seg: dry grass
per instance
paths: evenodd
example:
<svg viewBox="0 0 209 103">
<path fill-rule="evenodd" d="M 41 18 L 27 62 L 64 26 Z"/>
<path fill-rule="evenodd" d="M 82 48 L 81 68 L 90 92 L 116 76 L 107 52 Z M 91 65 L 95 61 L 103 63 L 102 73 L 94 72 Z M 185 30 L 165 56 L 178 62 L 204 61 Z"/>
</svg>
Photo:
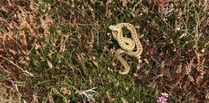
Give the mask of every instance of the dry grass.
<svg viewBox="0 0 209 103">
<path fill-rule="evenodd" d="M 42 102 L 67 102 L 138 102 L 155 102 L 162 92 L 169 93 L 168 102 L 194 102 L 209 102 L 209 75 L 208 71 L 209 65 L 209 7 L 209 0 L 168 0 L 164 1 L 160 0 L 139 0 L 138 2 L 131 0 L 109 0 L 105 1 L 91 0 L 71 0 L 67 1 L 63 0 L 0 0 L 0 78 L 0 102 L 33 102 L 37 103 Z M 137 69 L 138 62 L 133 58 L 129 57 L 125 57 L 126 60 L 130 61 L 131 71 L 128 75 L 119 75 L 117 72 L 123 67 L 120 63 L 114 56 L 114 51 L 118 48 L 118 44 L 112 38 L 108 26 L 122 22 L 128 22 L 135 25 L 144 49 L 142 56 L 141 69 Z M 12 86 L 9 80 L 13 80 L 16 86 Z"/>
</svg>

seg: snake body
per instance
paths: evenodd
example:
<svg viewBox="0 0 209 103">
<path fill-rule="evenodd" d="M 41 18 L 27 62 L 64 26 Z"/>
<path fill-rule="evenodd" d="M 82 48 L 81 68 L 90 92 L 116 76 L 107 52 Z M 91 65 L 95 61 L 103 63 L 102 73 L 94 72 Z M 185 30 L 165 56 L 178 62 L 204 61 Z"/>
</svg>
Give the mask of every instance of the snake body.
<svg viewBox="0 0 209 103">
<path fill-rule="evenodd" d="M 134 56 L 138 58 L 140 58 L 141 55 L 143 50 L 142 45 L 140 41 L 137 36 L 137 33 L 135 28 L 132 24 L 128 23 L 120 23 L 116 25 L 113 25 L 109 26 L 109 29 L 112 30 L 112 34 L 114 38 L 115 39 L 116 39 L 121 48 L 121 49 L 116 50 L 115 55 L 116 57 L 121 63 L 124 67 L 124 71 L 119 70 L 119 74 L 128 74 L 129 70 L 130 72 L 130 67 L 126 61 L 122 58 L 121 54 L 124 52 L 129 55 Z M 127 28 L 130 32 L 131 34 L 131 38 L 124 37 L 123 34 L 123 28 Z"/>
</svg>

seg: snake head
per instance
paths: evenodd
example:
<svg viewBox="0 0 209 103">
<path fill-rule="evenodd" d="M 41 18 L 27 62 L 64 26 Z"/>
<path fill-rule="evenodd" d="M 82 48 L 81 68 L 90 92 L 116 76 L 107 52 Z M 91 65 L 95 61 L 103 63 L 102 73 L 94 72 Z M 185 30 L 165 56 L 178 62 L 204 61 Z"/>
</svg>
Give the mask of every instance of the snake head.
<svg viewBox="0 0 209 103">
<path fill-rule="evenodd" d="M 112 30 L 113 39 L 114 37 L 116 40 L 117 36 L 118 30 L 116 26 L 115 25 L 111 25 L 110 24 L 109 29 Z"/>
<path fill-rule="evenodd" d="M 117 31 L 117 29 L 115 25 L 111 25 L 110 27 L 109 25 L 109 29 L 113 31 Z"/>
</svg>

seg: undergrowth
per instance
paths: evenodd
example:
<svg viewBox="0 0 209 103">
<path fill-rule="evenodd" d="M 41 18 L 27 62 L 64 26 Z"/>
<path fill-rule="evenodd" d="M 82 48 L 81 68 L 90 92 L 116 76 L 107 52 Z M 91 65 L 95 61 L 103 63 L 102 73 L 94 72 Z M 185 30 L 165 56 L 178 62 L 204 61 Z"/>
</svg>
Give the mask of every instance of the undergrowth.
<svg viewBox="0 0 209 103">
<path fill-rule="evenodd" d="M 124 102 L 149 103 L 156 102 L 161 93 L 168 93 L 168 98 L 167 102 L 171 103 L 188 102 L 186 103 L 209 102 L 209 75 L 208 71 L 209 65 L 209 5 L 209 0 L 145 0 L 57 0 L 0 0 L 0 78 L 0 100 L 2 103 L 7 102 L 30 102 L 40 103 L 53 102 L 57 103 L 82 102 L 119 102 Z M 117 71 L 124 69 L 113 53 L 120 47 L 112 36 L 108 26 L 116 24 L 126 22 L 133 24 L 136 28 L 140 40 L 143 46 L 143 51 L 140 65 L 136 59 L 129 56 L 124 57 L 131 66 L 131 70 L 128 75 L 119 75 Z"/>
</svg>

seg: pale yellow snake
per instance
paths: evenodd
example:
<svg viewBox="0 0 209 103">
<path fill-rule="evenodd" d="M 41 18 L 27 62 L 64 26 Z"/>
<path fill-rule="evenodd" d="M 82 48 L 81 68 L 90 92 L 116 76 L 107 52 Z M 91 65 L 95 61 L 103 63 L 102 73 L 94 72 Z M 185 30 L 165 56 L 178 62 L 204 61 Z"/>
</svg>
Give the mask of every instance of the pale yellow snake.
<svg viewBox="0 0 209 103">
<path fill-rule="evenodd" d="M 121 48 L 121 49 L 116 50 L 115 55 L 117 58 L 121 63 L 124 67 L 124 71 L 119 70 L 119 74 L 128 74 L 129 70 L 130 72 L 130 67 L 126 61 L 122 58 L 121 54 L 124 52 L 129 55 L 134 56 L 138 58 L 140 58 L 141 55 L 143 50 L 141 43 L 138 38 L 137 35 L 136 29 L 135 28 L 132 24 L 128 23 L 119 23 L 121 24 L 113 25 L 109 26 L 110 30 L 112 30 L 112 34 L 114 38 L 115 39 L 116 39 Z M 124 37 L 123 34 L 123 28 L 127 28 L 130 31 L 132 39 L 130 38 Z"/>
</svg>

